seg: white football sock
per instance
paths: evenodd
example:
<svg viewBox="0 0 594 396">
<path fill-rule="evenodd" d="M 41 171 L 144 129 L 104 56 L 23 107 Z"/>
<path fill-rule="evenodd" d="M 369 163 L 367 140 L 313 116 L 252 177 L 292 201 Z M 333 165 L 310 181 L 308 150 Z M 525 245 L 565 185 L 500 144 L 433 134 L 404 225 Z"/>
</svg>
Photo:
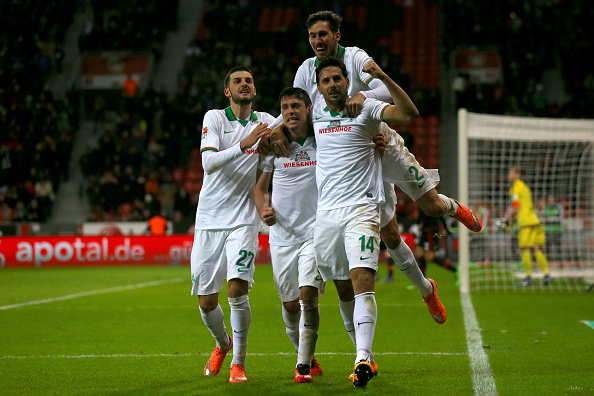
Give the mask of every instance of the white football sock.
<svg viewBox="0 0 594 396">
<path fill-rule="evenodd" d="M 339 300 L 340 312 L 344 322 L 345 327 L 356 348 L 357 343 L 356 342 L 355 329 L 353 321 L 353 316 L 355 305 L 355 300 L 350 301 L 346 302 Z"/>
<path fill-rule="evenodd" d="M 305 364 L 310 365 L 313 358 L 318 337 L 318 333 L 320 321 L 319 305 L 318 298 L 310 300 L 300 300 L 303 320 L 303 327 L 300 331 L 299 341 L 298 356 L 297 364 Z"/>
<path fill-rule="evenodd" d="M 251 308 L 250 308 L 248 295 L 244 295 L 236 298 L 228 298 L 229 304 L 231 308 L 230 321 L 233 332 L 233 340 L 234 344 L 233 351 L 233 359 L 231 364 L 238 364 L 245 367 L 245 359 L 247 351 L 248 333 L 251 320 Z"/>
<path fill-rule="evenodd" d="M 230 342 L 226 329 L 224 322 L 224 314 L 220 305 L 219 305 L 212 311 L 205 313 L 200 307 L 200 311 L 203 322 L 210 331 L 216 341 L 216 346 L 222 349 L 228 349 Z"/>
<path fill-rule="evenodd" d="M 372 358 L 372 348 L 378 312 L 374 292 L 366 292 L 356 295 L 355 296 L 355 305 L 353 319 L 355 325 L 357 356 L 356 361 L 364 360 L 370 362 Z"/>
<path fill-rule="evenodd" d="M 395 263 L 403 274 L 415 285 L 422 295 L 424 297 L 432 292 L 432 285 L 425 277 L 419 268 L 413 253 L 402 239 L 399 245 L 396 249 L 387 249 Z"/>
<path fill-rule="evenodd" d="M 288 311 L 283 304 L 282 309 L 282 315 L 284 322 L 286 326 L 286 333 L 289 338 L 297 351 L 299 347 L 299 339 L 300 325 L 301 311 L 293 314 Z"/>
<path fill-rule="evenodd" d="M 458 208 L 458 204 L 452 199 L 442 194 L 438 194 L 439 198 L 445 203 L 447 208 L 445 214 L 451 216 L 453 216 L 456 212 Z"/>
</svg>

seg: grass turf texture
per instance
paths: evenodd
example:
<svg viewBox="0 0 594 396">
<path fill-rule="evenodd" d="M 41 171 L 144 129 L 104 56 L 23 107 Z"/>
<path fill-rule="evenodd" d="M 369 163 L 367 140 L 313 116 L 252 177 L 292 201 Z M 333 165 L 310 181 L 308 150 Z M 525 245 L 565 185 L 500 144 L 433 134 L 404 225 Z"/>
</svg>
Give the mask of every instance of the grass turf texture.
<svg viewBox="0 0 594 396">
<path fill-rule="evenodd" d="M 295 384 L 293 380 L 296 356 L 286 335 L 270 266 L 257 266 L 255 278 L 256 283 L 250 294 L 252 313 L 247 362 L 248 383 L 232 384 L 227 382 L 231 356 L 226 357 L 222 372 L 217 377 L 203 377 L 203 368 L 214 346 L 214 341 L 200 319 L 197 298 L 190 295 L 189 267 L 125 267 L 0 269 L 0 395 L 151 394 L 335 394 L 368 392 L 372 394 L 473 394 L 472 372 L 469 364 L 462 308 L 451 274 L 439 268 L 430 268 L 430 274 L 438 283 L 440 297 L 449 312 L 445 325 L 435 324 L 416 290 L 407 290 L 408 281 L 400 274 L 394 283 L 378 282 L 376 289 L 379 315 L 374 345 L 380 373 L 364 390 L 354 389 L 348 379 L 355 357 L 354 348 L 343 326 L 333 285 L 328 285 L 327 295 L 320 297 L 321 325 L 316 355 L 324 370 L 323 377 L 314 377 L 314 384 Z M 494 293 L 473 294 L 473 303 L 499 395 L 534 394 L 593 394 L 592 359 L 594 353 L 594 330 L 579 321 L 594 320 L 594 293 Z M 6 309 L 10 305 L 78 294 L 80 297 Z M 229 332 L 229 310 L 224 291 L 220 295 Z M 121 287 L 155 281 L 153 286 L 126 289 Z M 89 291 L 115 289 L 109 292 L 88 295 Z M 385 277 L 385 265 L 380 272 Z"/>
</svg>

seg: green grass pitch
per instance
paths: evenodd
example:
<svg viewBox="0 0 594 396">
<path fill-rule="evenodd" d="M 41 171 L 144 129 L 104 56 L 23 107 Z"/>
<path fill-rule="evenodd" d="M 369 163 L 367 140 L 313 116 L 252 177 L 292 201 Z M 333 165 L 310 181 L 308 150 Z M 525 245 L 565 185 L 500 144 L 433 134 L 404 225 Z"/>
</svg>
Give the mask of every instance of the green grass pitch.
<svg viewBox="0 0 594 396">
<path fill-rule="evenodd" d="M 214 341 L 200 319 L 197 298 L 190 295 L 190 267 L 119 267 L 0 269 L 0 395 L 103 395 L 292 394 L 323 395 L 336 394 L 473 395 L 475 391 L 460 297 L 451 274 L 437 267 L 429 267 L 429 275 L 437 281 L 439 295 L 448 312 L 447 322 L 440 326 L 432 320 L 418 292 L 406 288 L 408 281 L 399 273 L 394 283 L 377 282 L 376 293 L 379 314 L 374 346 L 380 374 L 363 389 L 355 389 L 348 380 L 355 357 L 354 348 L 342 324 L 334 286 L 329 283 L 326 295 L 320 298 L 321 326 L 316 355 L 325 373 L 311 384 L 295 384 L 293 379 L 296 356 L 286 335 L 270 266 L 263 265 L 256 267 L 255 284 L 250 294 L 252 314 L 246 369 L 249 382 L 240 384 L 228 384 L 229 355 L 220 374 L 215 377 L 203 377 L 203 368 L 214 346 Z M 497 391 L 501 395 L 594 394 L 594 330 L 581 321 L 594 321 L 594 293 L 492 293 L 473 294 L 472 300 Z M 224 291 L 220 295 L 228 329 L 229 309 Z M 385 277 L 385 265 L 380 272 Z"/>
</svg>

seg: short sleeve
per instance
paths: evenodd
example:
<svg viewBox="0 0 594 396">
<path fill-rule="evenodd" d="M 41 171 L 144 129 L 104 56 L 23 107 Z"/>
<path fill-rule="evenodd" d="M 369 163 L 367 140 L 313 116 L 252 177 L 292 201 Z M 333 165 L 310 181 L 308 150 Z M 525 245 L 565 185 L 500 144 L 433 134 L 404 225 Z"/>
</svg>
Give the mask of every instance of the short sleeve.
<svg viewBox="0 0 594 396">
<path fill-rule="evenodd" d="M 216 111 L 210 110 L 204 116 L 202 128 L 201 139 L 201 153 L 208 150 L 218 152 L 220 147 L 220 127 L 222 124 L 218 122 L 218 117 Z"/>
<path fill-rule="evenodd" d="M 383 121 L 383 112 L 390 104 L 385 102 L 373 99 L 365 99 L 364 105 L 368 110 L 370 118 L 377 121 Z"/>
<path fill-rule="evenodd" d="M 358 73 L 357 76 L 360 81 L 369 86 L 370 81 L 373 79 L 370 74 L 363 72 L 362 70 L 365 64 L 366 64 L 373 60 L 365 51 L 357 47 L 353 47 L 354 51 L 353 55 L 353 64 L 356 72 Z"/>
</svg>

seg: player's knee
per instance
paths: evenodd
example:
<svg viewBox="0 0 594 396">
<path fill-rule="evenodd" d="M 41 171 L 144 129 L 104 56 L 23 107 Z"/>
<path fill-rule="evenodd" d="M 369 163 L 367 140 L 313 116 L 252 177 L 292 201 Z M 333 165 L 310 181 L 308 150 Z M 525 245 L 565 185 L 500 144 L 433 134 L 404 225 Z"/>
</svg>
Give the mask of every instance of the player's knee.
<svg viewBox="0 0 594 396">
<path fill-rule="evenodd" d="M 207 313 L 214 310 L 219 304 L 218 299 L 216 298 L 202 298 L 202 296 L 199 300 L 199 305 L 200 309 L 203 313 Z"/>
<path fill-rule="evenodd" d="M 295 300 L 286 302 L 283 302 L 283 305 L 286 310 L 287 311 L 292 314 L 296 314 L 300 312 L 301 310 L 300 304 L 298 299 Z"/>
<path fill-rule="evenodd" d="M 299 289 L 300 300 L 312 300 L 318 297 L 318 292 L 317 288 L 309 286 L 304 286 Z"/>
<path fill-rule="evenodd" d="M 243 295 L 247 295 L 249 290 L 249 285 L 247 281 L 240 279 L 230 279 L 227 284 L 227 291 L 228 297 L 234 298 L 239 297 Z"/>
<path fill-rule="evenodd" d="M 373 292 L 375 288 L 375 271 L 369 268 L 354 268 L 351 272 L 352 283 L 355 295 L 366 292 Z"/>
</svg>

